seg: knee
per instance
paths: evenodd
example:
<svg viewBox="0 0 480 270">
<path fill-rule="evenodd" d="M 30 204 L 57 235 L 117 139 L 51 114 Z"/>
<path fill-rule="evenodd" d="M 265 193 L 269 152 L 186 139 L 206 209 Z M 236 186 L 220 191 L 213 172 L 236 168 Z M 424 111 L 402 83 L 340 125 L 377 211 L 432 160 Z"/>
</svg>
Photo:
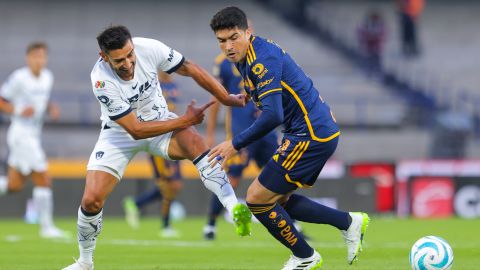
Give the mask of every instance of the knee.
<svg viewBox="0 0 480 270">
<path fill-rule="evenodd" d="M 104 200 L 98 196 L 94 195 L 96 194 L 85 194 L 82 199 L 81 207 L 87 212 L 92 213 L 96 213 L 100 212 L 103 207 L 104 203 Z"/>
<path fill-rule="evenodd" d="M 248 189 L 246 199 L 247 203 L 252 204 L 266 204 L 271 203 L 267 197 L 257 188 L 253 185 L 251 185 Z"/>
</svg>

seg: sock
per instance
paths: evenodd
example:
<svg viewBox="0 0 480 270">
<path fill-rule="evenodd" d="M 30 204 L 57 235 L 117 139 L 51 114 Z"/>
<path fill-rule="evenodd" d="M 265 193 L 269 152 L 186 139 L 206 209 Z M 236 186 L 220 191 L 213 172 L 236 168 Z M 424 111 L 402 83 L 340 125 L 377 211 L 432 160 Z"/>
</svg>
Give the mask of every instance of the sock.
<svg viewBox="0 0 480 270">
<path fill-rule="evenodd" d="M 102 229 L 102 219 L 103 209 L 98 213 L 88 213 L 79 206 L 78 215 L 77 225 L 78 233 L 77 238 L 79 247 L 80 255 L 79 260 L 84 262 L 93 263 L 93 254 L 95 249 L 96 243 L 96 238 L 100 233 Z"/>
<path fill-rule="evenodd" d="M 142 208 L 145 205 L 155 200 L 163 198 L 159 189 L 155 187 L 154 189 L 144 192 L 139 195 L 135 198 L 135 202 L 138 208 Z"/>
<path fill-rule="evenodd" d="M 290 249 L 294 255 L 300 258 L 309 258 L 314 252 L 313 248 L 308 245 L 308 244 L 302 236 L 295 228 L 291 219 L 287 212 L 279 205 L 275 203 L 273 204 L 253 204 L 247 203 L 248 207 L 255 216 L 264 226 L 270 233 L 273 236 L 286 247 Z"/>
<path fill-rule="evenodd" d="M 209 214 L 208 221 L 208 225 L 215 227 L 217 218 L 220 214 L 223 209 L 223 207 L 221 203 L 216 195 L 212 194 L 211 200 L 210 203 Z"/>
<path fill-rule="evenodd" d="M 284 207 L 285 211 L 289 213 L 290 217 L 296 220 L 312 223 L 321 224 L 328 224 L 333 226 L 341 230 L 347 230 L 351 222 L 351 218 L 348 212 L 340 211 L 323 205 L 311 200 L 304 196 L 296 194 L 292 194 L 289 199 L 286 203 Z"/>
<path fill-rule="evenodd" d="M 225 172 L 218 163 L 217 163 L 212 169 L 208 160 L 208 150 L 197 158 L 192 162 L 196 165 L 202 181 L 205 187 L 214 193 L 225 208 L 231 213 L 233 212 L 233 208 L 238 202 L 237 198 Z"/>
<path fill-rule="evenodd" d="M 1 196 L 7 193 L 8 189 L 8 178 L 5 176 L 0 176 L 0 196 Z"/>
<path fill-rule="evenodd" d="M 46 230 L 53 226 L 53 197 L 52 193 L 51 188 L 47 187 L 33 187 L 33 201 L 36 208 L 38 212 L 39 222 L 41 230 Z"/>
<path fill-rule="evenodd" d="M 163 199 L 162 202 L 161 208 L 161 212 L 163 224 L 163 228 L 168 228 L 170 225 L 170 210 L 172 201 L 171 200 Z"/>
</svg>

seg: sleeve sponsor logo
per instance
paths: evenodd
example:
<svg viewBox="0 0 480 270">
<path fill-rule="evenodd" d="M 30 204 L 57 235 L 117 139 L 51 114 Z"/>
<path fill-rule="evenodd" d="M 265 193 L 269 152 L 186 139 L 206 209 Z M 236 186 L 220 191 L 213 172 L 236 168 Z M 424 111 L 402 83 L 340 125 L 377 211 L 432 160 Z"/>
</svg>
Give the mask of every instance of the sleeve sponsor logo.
<svg viewBox="0 0 480 270">
<path fill-rule="evenodd" d="M 271 78 L 271 79 L 266 80 L 262 82 L 258 83 L 256 88 L 259 89 L 260 89 L 266 86 L 271 83 L 274 79 L 275 78 Z"/>
<path fill-rule="evenodd" d="M 260 63 L 257 63 L 256 65 L 252 67 L 252 72 L 256 75 L 257 75 L 259 79 L 262 79 L 268 71 L 268 69 L 264 67 L 264 65 Z"/>
<path fill-rule="evenodd" d="M 110 108 L 109 107 L 108 112 L 112 113 L 116 113 L 124 110 L 123 106 L 119 106 L 121 107 Z"/>
<path fill-rule="evenodd" d="M 171 47 L 170 50 L 168 57 L 169 56 L 167 60 L 167 61 L 172 62 L 172 61 L 174 57 L 174 51 Z"/>
<path fill-rule="evenodd" d="M 100 88 L 104 88 L 105 86 L 105 82 L 103 81 L 96 81 L 95 84 L 95 88 L 99 89 Z"/>
<path fill-rule="evenodd" d="M 108 108 L 112 103 L 112 102 L 107 96 L 101 95 L 103 96 L 97 96 L 98 100 L 102 103 L 106 105 Z"/>
</svg>

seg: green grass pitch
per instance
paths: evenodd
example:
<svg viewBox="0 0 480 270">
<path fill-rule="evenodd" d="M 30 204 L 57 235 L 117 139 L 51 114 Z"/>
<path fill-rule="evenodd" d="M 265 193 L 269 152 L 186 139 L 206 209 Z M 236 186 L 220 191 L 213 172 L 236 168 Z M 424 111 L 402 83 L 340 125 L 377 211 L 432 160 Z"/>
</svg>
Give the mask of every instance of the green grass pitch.
<svg viewBox="0 0 480 270">
<path fill-rule="evenodd" d="M 254 224 L 252 237 L 239 238 L 235 235 L 233 226 L 223 221 L 219 222 L 218 235 L 216 241 L 208 242 L 202 239 L 202 230 L 205 218 L 191 218 L 172 224 L 183 234 L 178 239 L 163 239 L 158 236 L 160 221 L 152 218 L 142 220 L 141 228 L 136 231 L 129 228 L 122 219 L 106 217 L 104 221 L 103 231 L 97 242 L 95 257 L 95 270 L 184 269 L 266 269 L 280 269 L 289 256 L 288 250 L 275 241 L 260 224 Z M 480 220 L 443 219 L 439 220 L 420 220 L 373 217 L 366 234 L 364 250 L 355 266 L 349 266 L 346 262 L 346 251 L 340 234 L 336 229 L 323 225 L 303 224 L 304 229 L 311 238 L 310 243 L 320 252 L 324 259 L 323 269 L 409 269 L 408 256 L 411 245 L 421 236 L 434 235 L 443 237 L 452 245 L 455 257 L 453 267 L 460 270 L 479 269 L 480 263 Z M 0 270 L 44 270 L 60 269 L 72 263 L 74 257 L 78 257 L 76 240 L 62 241 L 44 240 L 39 238 L 37 226 L 25 224 L 20 220 L 12 220 L 0 219 Z M 57 219 L 57 225 L 76 234 L 76 219 Z"/>
</svg>

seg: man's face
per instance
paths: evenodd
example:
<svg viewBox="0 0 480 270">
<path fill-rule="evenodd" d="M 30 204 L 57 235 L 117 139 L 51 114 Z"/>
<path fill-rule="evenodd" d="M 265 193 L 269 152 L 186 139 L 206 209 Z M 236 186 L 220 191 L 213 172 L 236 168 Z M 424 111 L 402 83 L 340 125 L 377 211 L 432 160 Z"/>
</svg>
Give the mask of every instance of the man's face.
<svg viewBox="0 0 480 270">
<path fill-rule="evenodd" d="M 44 67 L 46 66 L 48 59 L 48 54 L 46 49 L 44 48 L 36 48 L 29 51 L 26 56 L 26 60 L 27 64 L 31 71 L 35 74 L 39 74 Z"/>
<path fill-rule="evenodd" d="M 136 56 L 134 50 L 134 46 L 131 40 L 128 40 L 123 48 L 109 51 L 108 53 L 101 51 L 100 54 L 104 61 L 108 62 L 111 67 L 117 74 L 120 78 L 127 81 L 133 79 L 136 61 Z"/>
<path fill-rule="evenodd" d="M 235 63 L 244 61 L 246 56 L 250 41 L 249 40 L 251 36 L 251 32 L 249 29 L 245 30 L 242 30 L 237 27 L 233 28 L 219 30 L 215 32 L 216 37 L 219 42 L 220 47 L 223 53 L 224 53 L 228 60 Z"/>
</svg>

